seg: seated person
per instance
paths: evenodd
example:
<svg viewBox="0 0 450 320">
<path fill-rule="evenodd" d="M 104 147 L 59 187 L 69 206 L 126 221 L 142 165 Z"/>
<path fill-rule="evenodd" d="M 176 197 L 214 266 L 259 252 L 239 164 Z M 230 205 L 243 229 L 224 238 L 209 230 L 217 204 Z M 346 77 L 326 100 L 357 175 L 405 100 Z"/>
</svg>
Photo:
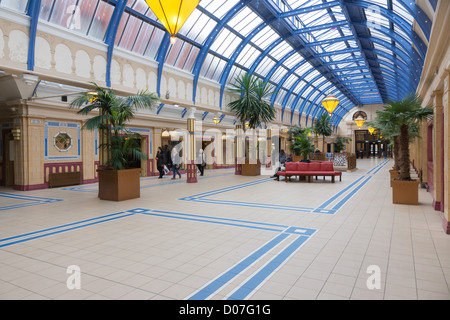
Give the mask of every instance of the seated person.
<svg viewBox="0 0 450 320">
<path fill-rule="evenodd" d="M 285 165 L 284 163 L 279 167 L 278 167 L 275 173 L 271 178 L 275 178 L 278 182 L 279 181 L 279 177 L 278 172 L 281 171 L 285 171 Z M 292 158 L 289 156 L 287 157 L 285 162 L 292 162 Z"/>
</svg>

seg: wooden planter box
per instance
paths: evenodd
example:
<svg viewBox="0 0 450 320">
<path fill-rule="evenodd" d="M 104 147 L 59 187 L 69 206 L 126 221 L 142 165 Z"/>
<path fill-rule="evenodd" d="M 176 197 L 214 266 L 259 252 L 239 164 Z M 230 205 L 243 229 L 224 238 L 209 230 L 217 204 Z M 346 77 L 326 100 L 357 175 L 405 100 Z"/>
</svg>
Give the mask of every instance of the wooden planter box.
<svg viewBox="0 0 450 320">
<path fill-rule="evenodd" d="M 407 181 L 396 180 L 392 180 L 393 202 L 395 204 L 402 204 L 417 205 L 419 204 L 418 197 L 418 191 L 420 182 L 419 180 Z"/>
<path fill-rule="evenodd" d="M 138 198 L 140 197 L 140 176 L 141 168 L 136 169 L 112 170 L 98 170 L 99 183 L 98 192 L 98 197 L 103 200 L 120 201 Z"/>
<path fill-rule="evenodd" d="M 261 175 L 261 164 L 259 160 L 258 160 L 257 164 L 250 164 L 247 160 L 245 164 L 244 162 L 242 165 L 242 174 L 240 175 L 247 176 L 256 176 Z"/>
<path fill-rule="evenodd" d="M 292 155 L 291 157 L 293 162 L 301 162 L 299 161 L 303 160 L 303 156 L 299 155 L 301 156 Z"/>
<path fill-rule="evenodd" d="M 390 185 L 392 188 L 392 180 L 398 178 L 398 175 L 399 171 L 397 170 L 389 170 L 390 174 Z"/>
</svg>

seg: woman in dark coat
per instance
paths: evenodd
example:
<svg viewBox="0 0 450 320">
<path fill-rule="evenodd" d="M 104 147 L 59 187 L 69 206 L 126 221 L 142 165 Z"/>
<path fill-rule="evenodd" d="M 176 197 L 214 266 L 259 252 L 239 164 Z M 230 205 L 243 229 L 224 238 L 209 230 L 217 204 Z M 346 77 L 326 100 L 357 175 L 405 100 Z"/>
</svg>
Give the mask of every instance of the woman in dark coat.
<svg viewBox="0 0 450 320">
<path fill-rule="evenodd" d="M 163 151 L 161 147 L 158 147 L 157 156 L 156 154 L 157 171 L 158 169 L 160 176 L 159 174 L 159 179 L 161 179 L 163 177 L 164 173 L 164 156 Z"/>
</svg>

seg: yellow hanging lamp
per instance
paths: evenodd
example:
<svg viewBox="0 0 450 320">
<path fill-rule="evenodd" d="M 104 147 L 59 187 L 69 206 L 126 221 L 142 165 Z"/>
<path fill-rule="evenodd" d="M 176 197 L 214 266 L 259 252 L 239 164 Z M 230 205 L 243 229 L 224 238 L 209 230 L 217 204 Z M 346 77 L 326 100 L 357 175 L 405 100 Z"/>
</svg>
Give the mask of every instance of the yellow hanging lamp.
<svg viewBox="0 0 450 320">
<path fill-rule="evenodd" d="M 334 110 L 338 105 L 340 102 L 340 100 L 335 97 L 331 94 L 329 94 L 322 102 L 322 104 L 329 114 L 331 117 L 331 115 Z"/>
<path fill-rule="evenodd" d="M 374 133 L 375 129 L 376 128 L 370 127 L 369 126 L 368 130 L 371 135 Z"/>
<path fill-rule="evenodd" d="M 363 124 L 364 124 L 366 120 L 360 115 L 359 117 L 354 120 L 358 127 L 359 128 L 361 128 Z"/>
<path fill-rule="evenodd" d="M 145 0 L 148 5 L 153 12 L 171 35 L 171 43 L 174 44 L 176 35 L 179 31 L 185 22 L 194 10 L 199 4 L 200 0 Z"/>
</svg>

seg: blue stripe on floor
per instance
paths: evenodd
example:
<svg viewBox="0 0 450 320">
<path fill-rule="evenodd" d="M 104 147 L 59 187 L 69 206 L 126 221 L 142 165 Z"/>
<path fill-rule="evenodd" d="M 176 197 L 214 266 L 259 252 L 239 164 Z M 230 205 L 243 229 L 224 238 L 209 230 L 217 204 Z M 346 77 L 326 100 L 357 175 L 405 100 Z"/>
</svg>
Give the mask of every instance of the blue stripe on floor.
<svg viewBox="0 0 450 320">
<path fill-rule="evenodd" d="M 290 245 L 277 255 L 271 260 L 255 274 L 243 284 L 238 287 L 238 289 L 231 293 L 227 300 L 244 300 L 275 272 L 278 268 L 292 256 L 305 242 L 309 237 L 304 236 L 300 236 L 293 241 Z"/>
<path fill-rule="evenodd" d="M 189 296 L 189 300 L 204 300 L 214 293 L 229 282 L 234 278 L 244 271 L 258 260 L 277 245 L 279 244 L 289 236 L 290 234 L 282 233 L 270 241 L 241 261 L 224 273 L 205 286 L 200 290 L 190 297 Z"/>
</svg>

